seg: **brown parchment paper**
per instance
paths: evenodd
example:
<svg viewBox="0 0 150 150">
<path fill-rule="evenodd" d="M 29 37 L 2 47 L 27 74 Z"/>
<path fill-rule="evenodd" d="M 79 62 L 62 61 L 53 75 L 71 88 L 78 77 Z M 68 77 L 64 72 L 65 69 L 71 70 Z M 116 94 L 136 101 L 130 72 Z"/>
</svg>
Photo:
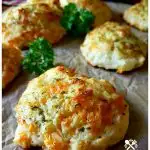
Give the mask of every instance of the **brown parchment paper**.
<svg viewBox="0 0 150 150">
<path fill-rule="evenodd" d="M 113 71 L 108 71 L 103 69 L 97 68 L 91 66 L 86 62 L 81 54 L 79 47 L 81 43 L 82 43 L 84 39 L 73 39 L 66 37 L 59 44 L 54 46 L 55 53 L 56 57 L 55 62 L 56 65 L 63 64 L 71 68 L 75 68 L 78 73 L 84 74 L 90 77 L 94 77 L 98 79 L 102 78 L 108 80 L 116 87 L 118 91 L 124 94 L 128 103 L 130 107 L 130 122 L 127 134 L 126 133 L 125 139 L 110 149 L 117 150 L 124 150 L 124 140 L 133 139 L 137 140 L 138 146 L 138 150 L 148 150 L 148 69 L 147 60 L 144 66 L 131 72 L 121 75 L 118 74 Z M 2 142 L 3 150 L 13 150 L 22 149 L 17 146 L 13 144 L 13 140 L 15 131 L 17 125 L 15 117 L 14 107 L 18 101 L 21 95 L 25 89 L 27 85 L 28 81 L 35 77 L 22 71 L 20 73 L 12 83 L 3 91 L 2 108 Z M 107 3 L 112 9 L 114 13 L 114 19 L 122 22 L 121 15 L 130 5 L 118 3 Z M 136 29 L 132 29 L 136 36 L 147 43 L 148 39 L 148 34 L 137 30 Z M 39 148 L 34 148 L 37 149 Z"/>
</svg>

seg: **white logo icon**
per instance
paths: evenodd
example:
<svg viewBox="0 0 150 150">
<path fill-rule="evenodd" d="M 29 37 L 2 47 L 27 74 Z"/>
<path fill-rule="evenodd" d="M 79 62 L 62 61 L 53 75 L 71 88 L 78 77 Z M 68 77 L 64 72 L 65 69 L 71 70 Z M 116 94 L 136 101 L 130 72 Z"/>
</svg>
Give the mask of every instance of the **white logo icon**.
<svg viewBox="0 0 150 150">
<path fill-rule="evenodd" d="M 124 146 L 126 150 L 136 150 L 137 146 L 138 148 L 137 141 L 136 140 L 130 139 L 129 140 L 125 140 L 125 145 Z"/>
</svg>

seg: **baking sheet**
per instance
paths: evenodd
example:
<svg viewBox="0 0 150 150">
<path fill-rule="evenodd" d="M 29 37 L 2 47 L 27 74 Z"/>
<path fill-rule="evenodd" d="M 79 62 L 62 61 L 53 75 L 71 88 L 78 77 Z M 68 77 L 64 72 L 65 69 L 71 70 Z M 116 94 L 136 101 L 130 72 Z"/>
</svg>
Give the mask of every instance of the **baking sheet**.
<svg viewBox="0 0 150 150">
<path fill-rule="evenodd" d="M 72 39 L 66 36 L 59 44 L 54 46 L 54 49 L 56 57 L 55 61 L 55 65 L 63 64 L 71 68 L 75 68 L 78 73 L 84 74 L 90 77 L 94 77 L 98 79 L 102 78 L 108 80 L 116 87 L 118 91 L 124 94 L 128 103 L 130 107 L 130 121 L 129 128 L 127 134 L 123 140 L 115 146 L 109 149 L 118 150 L 124 150 L 124 140 L 135 139 L 137 142 L 138 146 L 137 150 L 148 150 L 148 69 L 147 60 L 144 66 L 131 72 L 121 75 L 118 74 L 113 71 L 109 71 L 102 69 L 90 66 L 84 59 L 79 49 L 80 44 L 82 43 L 84 39 Z M 17 146 L 13 144 L 13 139 L 15 131 L 17 125 L 15 117 L 14 107 L 18 101 L 18 100 L 25 89 L 28 83 L 31 79 L 35 77 L 35 76 L 29 74 L 22 71 L 10 85 L 3 91 L 2 110 L 2 142 L 3 150 L 15 150 L 22 149 Z M 118 3 L 107 3 L 112 9 L 114 13 L 114 20 L 121 21 L 122 23 L 121 15 L 130 5 Z M 148 34 L 137 30 L 136 29 L 132 29 L 136 36 L 147 43 L 148 39 Z"/>
</svg>

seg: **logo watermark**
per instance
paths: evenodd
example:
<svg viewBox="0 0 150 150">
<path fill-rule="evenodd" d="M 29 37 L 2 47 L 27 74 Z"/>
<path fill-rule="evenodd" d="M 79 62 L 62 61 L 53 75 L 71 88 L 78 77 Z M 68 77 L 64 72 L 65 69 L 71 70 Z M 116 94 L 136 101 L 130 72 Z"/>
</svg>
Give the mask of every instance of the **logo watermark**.
<svg viewBox="0 0 150 150">
<path fill-rule="evenodd" d="M 138 147 L 137 141 L 132 139 L 128 139 L 130 140 L 125 140 L 125 145 L 124 146 L 126 150 L 136 150 Z"/>
</svg>

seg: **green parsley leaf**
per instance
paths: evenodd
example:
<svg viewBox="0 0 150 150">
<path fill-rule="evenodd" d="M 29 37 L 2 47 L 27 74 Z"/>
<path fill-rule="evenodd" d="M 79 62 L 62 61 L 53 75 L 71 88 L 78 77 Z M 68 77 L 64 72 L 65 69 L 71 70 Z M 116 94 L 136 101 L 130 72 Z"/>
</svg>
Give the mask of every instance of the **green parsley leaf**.
<svg viewBox="0 0 150 150">
<path fill-rule="evenodd" d="M 67 32 L 76 37 L 78 37 L 84 35 L 90 30 L 95 18 L 93 14 L 89 11 L 85 9 L 80 8 L 76 8 L 78 7 L 73 3 L 70 3 L 66 6 L 65 7 L 63 11 L 63 15 L 60 21 L 61 25 L 67 30 Z"/>
<path fill-rule="evenodd" d="M 23 68 L 25 70 L 26 70 L 31 73 L 37 74 L 39 75 L 43 73 L 50 68 L 53 67 L 54 55 L 53 48 L 52 50 L 52 45 L 46 40 L 45 39 L 40 37 L 41 38 L 38 38 L 29 45 L 29 50 L 25 56 L 22 62 Z"/>
</svg>

